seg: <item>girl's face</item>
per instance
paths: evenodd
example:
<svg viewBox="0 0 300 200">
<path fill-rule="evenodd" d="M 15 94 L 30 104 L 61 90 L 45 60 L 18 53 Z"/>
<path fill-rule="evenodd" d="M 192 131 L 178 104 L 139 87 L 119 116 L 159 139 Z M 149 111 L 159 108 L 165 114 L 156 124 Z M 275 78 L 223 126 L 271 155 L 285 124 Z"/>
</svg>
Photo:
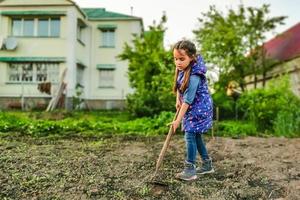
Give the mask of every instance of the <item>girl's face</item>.
<svg viewBox="0 0 300 200">
<path fill-rule="evenodd" d="M 181 70 L 185 70 L 189 65 L 190 63 L 193 59 L 186 54 L 185 50 L 181 49 L 174 49 L 173 52 L 174 62 L 176 66 L 177 69 L 181 71 Z"/>
</svg>

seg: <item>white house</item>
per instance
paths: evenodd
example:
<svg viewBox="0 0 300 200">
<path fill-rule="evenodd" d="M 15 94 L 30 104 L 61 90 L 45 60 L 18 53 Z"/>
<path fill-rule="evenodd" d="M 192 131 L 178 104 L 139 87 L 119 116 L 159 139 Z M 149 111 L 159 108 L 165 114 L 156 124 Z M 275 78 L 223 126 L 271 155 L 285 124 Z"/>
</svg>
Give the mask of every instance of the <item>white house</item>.
<svg viewBox="0 0 300 200">
<path fill-rule="evenodd" d="M 85 100 L 85 105 L 91 109 L 100 109 L 123 108 L 126 96 L 131 90 L 128 83 L 127 73 L 128 63 L 117 58 L 122 51 L 125 42 L 130 43 L 133 38 L 133 34 L 141 34 L 143 30 L 142 18 L 107 11 L 103 8 L 81 8 L 70 0 L 32 0 L 28 1 L 20 0 L 0 0 L 0 108 L 21 107 L 24 98 L 25 106 L 36 107 L 47 104 L 52 96 L 41 92 L 37 89 L 39 83 L 51 82 L 52 95 L 57 88 L 62 72 L 67 69 L 65 80 L 67 84 L 65 91 L 67 108 L 72 106 L 72 97 L 78 97 L 76 89 L 81 88 L 82 93 L 80 97 Z"/>
</svg>

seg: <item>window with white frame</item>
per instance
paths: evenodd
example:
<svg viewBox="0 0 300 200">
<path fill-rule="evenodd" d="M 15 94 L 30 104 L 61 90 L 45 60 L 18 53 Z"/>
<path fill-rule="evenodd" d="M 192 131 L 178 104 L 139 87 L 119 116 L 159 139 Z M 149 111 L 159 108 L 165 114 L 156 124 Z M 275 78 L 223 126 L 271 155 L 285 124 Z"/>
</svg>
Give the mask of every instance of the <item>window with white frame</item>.
<svg viewBox="0 0 300 200">
<path fill-rule="evenodd" d="M 42 37 L 47 37 L 49 34 L 49 20 L 47 19 L 38 19 L 38 25 L 37 32 L 37 36 Z"/>
<path fill-rule="evenodd" d="M 58 82 L 59 74 L 59 64 L 57 63 L 9 63 L 8 68 L 8 82 L 17 82 L 15 83 L 21 82 L 36 83 L 49 81 L 50 82 L 56 83 Z"/>
<path fill-rule="evenodd" d="M 30 63 L 24 63 L 20 64 L 12 63 L 9 66 L 9 81 L 12 82 L 32 82 L 33 80 L 33 71 L 32 64 Z"/>
<path fill-rule="evenodd" d="M 13 19 L 12 22 L 12 35 L 15 36 L 21 36 L 23 35 L 22 28 L 23 20 L 21 19 Z"/>
<path fill-rule="evenodd" d="M 24 64 L 20 67 L 23 67 L 21 68 L 22 72 L 21 75 L 21 80 L 24 82 L 33 82 L 33 68 L 32 64 L 28 63 L 30 64 Z"/>
<path fill-rule="evenodd" d="M 77 22 L 77 40 L 84 45 L 86 41 L 86 33 L 85 28 L 88 26 L 80 19 L 78 19 Z"/>
<path fill-rule="evenodd" d="M 104 47 L 115 47 L 115 29 L 101 29 L 101 45 L 99 46 Z"/>
<path fill-rule="evenodd" d="M 10 63 L 9 66 L 9 75 L 8 77 L 9 81 L 13 82 L 17 82 L 21 81 L 22 67 L 21 68 L 18 64 Z"/>
<path fill-rule="evenodd" d="M 110 88 L 114 87 L 114 69 L 99 69 L 99 87 L 106 88 Z"/>
<path fill-rule="evenodd" d="M 43 63 L 36 63 L 36 81 L 39 82 L 46 82 L 47 80 L 47 64 Z"/>
<path fill-rule="evenodd" d="M 13 36 L 36 37 L 59 37 L 60 35 L 60 18 L 13 18 L 12 21 L 12 34 Z"/>
<path fill-rule="evenodd" d="M 26 36 L 34 36 L 34 19 L 24 19 L 23 26 L 24 26 L 23 29 L 23 35 Z"/>
<path fill-rule="evenodd" d="M 76 80 L 76 83 L 82 86 L 83 86 L 84 82 L 83 84 L 84 81 L 83 79 L 84 73 L 84 67 L 80 65 L 77 64 Z"/>
<path fill-rule="evenodd" d="M 78 25 L 77 28 L 77 40 L 78 40 L 84 44 L 85 43 L 84 38 L 84 29 L 85 27 Z"/>
<path fill-rule="evenodd" d="M 50 21 L 50 25 L 49 29 L 50 31 L 49 33 L 51 37 L 59 37 L 60 35 L 60 19 L 58 18 L 50 18 L 49 21 Z"/>
</svg>

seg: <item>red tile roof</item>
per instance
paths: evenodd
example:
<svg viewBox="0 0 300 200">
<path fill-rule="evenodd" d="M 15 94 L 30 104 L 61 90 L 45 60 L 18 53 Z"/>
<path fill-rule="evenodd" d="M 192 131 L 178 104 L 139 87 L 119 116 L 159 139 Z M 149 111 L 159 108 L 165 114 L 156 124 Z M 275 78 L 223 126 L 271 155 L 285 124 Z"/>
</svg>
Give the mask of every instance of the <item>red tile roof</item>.
<svg viewBox="0 0 300 200">
<path fill-rule="evenodd" d="M 300 22 L 295 25 L 289 29 L 270 40 L 264 44 L 267 54 L 266 52 L 266 57 L 273 60 L 282 61 L 290 60 L 296 57 L 300 56 Z"/>
</svg>

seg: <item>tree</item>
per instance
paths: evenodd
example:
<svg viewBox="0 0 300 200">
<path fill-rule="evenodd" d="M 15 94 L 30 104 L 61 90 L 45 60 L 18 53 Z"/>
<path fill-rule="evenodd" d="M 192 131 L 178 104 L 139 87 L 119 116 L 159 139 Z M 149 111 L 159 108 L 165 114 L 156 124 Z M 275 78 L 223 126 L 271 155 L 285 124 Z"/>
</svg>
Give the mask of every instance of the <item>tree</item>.
<svg viewBox="0 0 300 200">
<path fill-rule="evenodd" d="M 208 62 L 212 63 L 220 67 L 220 75 L 226 79 L 236 80 L 239 84 L 242 90 L 244 91 L 244 77 L 249 74 L 254 74 L 255 78 L 258 73 L 264 72 L 268 69 L 265 62 L 263 51 L 259 50 L 267 32 L 274 29 L 277 25 L 282 23 L 285 18 L 281 16 L 279 17 L 267 18 L 267 14 L 269 13 L 269 5 L 264 5 L 260 8 L 246 7 L 240 5 L 237 11 L 230 9 L 228 10 L 228 14 L 225 16 L 212 5 L 207 13 L 203 13 L 203 17 L 198 20 L 202 25 L 202 27 L 194 31 L 197 40 L 201 47 L 202 53 Z M 259 57 L 261 62 L 258 62 Z"/>
<path fill-rule="evenodd" d="M 163 42 L 164 31 L 165 31 L 164 25 L 166 21 L 166 16 L 163 16 L 160 23 L 157 25 L 149 26 L 149 31 L 145 32 L 141 35 L 135 35 L 133 41 L 133 47 L 126 43 L 123 52 L 119 57 L 123 60 L 129 60 L 129 68 L 128 73 L 130 85 L 134 90 L 134 93 L 127 96 L 127 107 L 131 113 L 132 113 L 136 116 L 151 116 L 159 113 L 164 110 L 171 110 L 175 104 L 175 99 L 172 93 L 172 85 L 174 66 L 171 52 L 164 49 Z"/>
<path fill-rule="evenodd" d="M 274 29 L 279 24 L 283 24 L 283 20 L 287 17 L 283 16 L 269 18 L 267 16 L 270 12 L 269 5 L 264 4 L 261 8 L 257 8 L 249 7 L 247 9 L 249 16 L 247 19 L 246 26 L 248 42 L 248 51 L 252 53 L 250 57 L 252 69 L 252 72 L 254 76 L 254 88 L 256 88 L 257 82 L 257 74 L 263 74 L 263 86 L 265 85 L 265 81 L 266 73 L 272 66 L 270 61 L 266 59 L 266 51 L 263 44 L 266 38 L 264 34 Z"/>
</svg>

